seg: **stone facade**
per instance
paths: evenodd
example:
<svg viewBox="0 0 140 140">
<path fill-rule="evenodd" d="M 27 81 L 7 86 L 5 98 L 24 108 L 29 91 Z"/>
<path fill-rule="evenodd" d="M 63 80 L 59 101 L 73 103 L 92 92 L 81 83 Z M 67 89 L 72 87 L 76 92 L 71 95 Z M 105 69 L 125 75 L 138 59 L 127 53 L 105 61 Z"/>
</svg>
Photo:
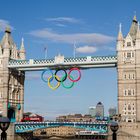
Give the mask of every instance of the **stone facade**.
<svg viewBox="0 0 140 140">
<path fill-rule="evenodd" d="M 83 129 L 71 127 L 63 126 L 59 126 L 57 127 L 52 127 L 54 128 L 49 127 L 51 128 L 42 129 L 34 131 L 34 136 L 38 136 L 45 135 L 43 136 L 47 135 L 48 137 L 55 136 L 64 136 L 62 137 L 74 136 L 77 134 L 75 133 L 83 130 Z"/>
<path fill-rule="evenodd" d="M 136 16 L 134 16 L 130 30 L 126 37 L 123 37 L 121 29 L 121 25 L 119 32 L 117 42 L 117 52 L 118 62 L 117 66 L 118 80 L 118 112 L 121 116 L 121 123 L 119 123 L 118 138 L 118 140 L 139 140 L 140 138 L 140 88 L 140 31 L 138 22 L 136 18 Z"/>
<path fill-rule="evenodd" d="M 134 16 L 130 30 L 127 36 L 125 37 L 124 38 L 121 31 L 121 27 L 118 35 L 117 44 L 118 67 L 117 66 L 118 78 L 118 113 L 121 114 L 122 121 L 125 122 L 139 122 L 140 120 L 140 31 L 138 23 L 136 19 L 136 16 Z"/>
<path fill-rule="evenodd" d="M 11 36 L 11 32 L 9 28 L 6 28 L 5 33 L 0 43 L 0 112 L 2 116 L 5 116 L 10 118 L 12 122 L 16 121 L 20 121 L 22 117 L 23 113 L 24 97 L 24 79 L 25 77 L 24 72 L 22 72 L 14 70 L 15 71 L 8 69 L 8 67 L 7 66 L 10 59 L 13 59 L 18 60 L 23 59 L 24 61 L 25 57 L 24 40 L 22 39 L 20 50 L 17 49 L 16 45 L 13 40 Z"/>
</svg>

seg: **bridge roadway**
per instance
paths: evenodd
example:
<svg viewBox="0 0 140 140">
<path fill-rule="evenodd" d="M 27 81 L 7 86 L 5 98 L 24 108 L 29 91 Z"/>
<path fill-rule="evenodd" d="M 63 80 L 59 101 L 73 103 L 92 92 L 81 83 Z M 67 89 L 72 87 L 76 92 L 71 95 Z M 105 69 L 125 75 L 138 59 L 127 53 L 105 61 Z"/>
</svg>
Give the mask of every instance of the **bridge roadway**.
<svg viewBox="0 0 140 140">
<path fill-rule="evenodd" d="M 15 133 L 24 133 L 34 131 L 38 129 L 43 129 L 51 127 L 67 126 L 71 127 L 80 128 L 90 131 L 96 131 L 101 134 L 106 134 L 108 131 L 108 122 L 106 121 L 90 122 L 58 122 L 52 121 L 54 122 L 16 122 L 15 125 Z"/>
<path fill-rule="evenodd" d="M 59 69 L 57 68 L 68 69 L 74 67 L 76 67 L 80 69 L 98 68 L 115 67 L 117 66 L 117 57 L 116 55 L 112 56 L 90 56 L 82 57 L 68 58 L 64 58 L 64 56 L 59 56 L 61 55 L 57 56 L 53 59 L 46 59 L 36 60 L 32 59 L 26 60 L 9 60 L 8 67 L 8 68 L 12 69 L 16 69 L 22 71 L 36 71 L 43 70 L 48 68 L 49 69 Z"/>
</svg>

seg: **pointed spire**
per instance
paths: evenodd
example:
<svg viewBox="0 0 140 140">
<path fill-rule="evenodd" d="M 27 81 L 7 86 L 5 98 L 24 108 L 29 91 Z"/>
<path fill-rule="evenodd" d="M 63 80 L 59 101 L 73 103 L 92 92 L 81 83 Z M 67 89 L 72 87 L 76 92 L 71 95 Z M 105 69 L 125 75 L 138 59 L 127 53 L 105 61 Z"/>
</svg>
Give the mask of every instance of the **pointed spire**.
<svg viewBox="0 0 140 140">
<path fill-rule="evenodd" d="M 122 26 L 120 22 L 119 28 L 119 32 L 122 32 Z"/>
<path fill-rule="evenodd" d="M 133 19 L 130 29 L 129 33 L 133 40 L 137 39 L 136 38 L 137 28 L 138 24 L 136 16 L 136 13 L 133 18 Z"/>
<path fill-rule="evenodd" d="M 136 13 L 136 11 L 134 11 L 134 15 L 133 20 L 135 22 L 137 22 Z"/>
<path fill-rule="evenodd" d="M 135 16 L 134 14 L 133 21 L 137 22 L 136 14 Z"/>
<path fill-rule="evenodd" d="M 20 50 L 20 58 L 23 60 L 25 60 L 25 50 L 24 43 L 24 39 L 22 38 Z"/>
<path fill-rule="evenodd" d="M 8 25 L 5 29 L 5 33 L 9 33 L 10 34 L 11 33 L 11 29 Z"/>
<path fill-rule="evenodd" d="M 9 47 L 13 45 L 14 44 L 13 40 L 11 36 L 11 31 L 10 27 L 7 26 L 5 29 L 5 33 L 1 41 L 1 45 L 4 49 L 5 45 L 6 41 L 9 45 Z"/>
<path fill-rule="evenodd" d="M 3 43 L 3 48 L 10 48 L 9 39 L 9 35 L 7 34 L 9 34 L 6 30 L 5 33 Z"/>
<path fill-rule="evenodd" d="M 138 21 L 138 26 L 137 30 L 136 39 L 140 39 L 140 26 L 139 28 L 140 25 Z"/>
<path fill-rule="evenodd" d="M 122 28 L 121 22 L 119 26 L 119 31 L 117 40 L 120 41 L 124 40 L 123 39 Z"/>
<path fill-rule="evenodd" d="M 22 38 L 21 42 L 21 46 L 20 51 L 23 51 L 21 52 L 25 51 L 24 44 L 24 38 Z"/>
</svg>

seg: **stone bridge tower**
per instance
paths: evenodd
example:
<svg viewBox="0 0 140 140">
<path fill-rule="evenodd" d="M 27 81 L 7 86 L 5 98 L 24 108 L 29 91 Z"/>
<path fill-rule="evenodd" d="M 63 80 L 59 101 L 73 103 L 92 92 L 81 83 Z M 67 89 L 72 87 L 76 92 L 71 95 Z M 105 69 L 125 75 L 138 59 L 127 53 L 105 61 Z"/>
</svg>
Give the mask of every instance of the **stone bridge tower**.
<svg viewBox="0 0 140 140">
<path fill-rule="evenodd" d="M 140 31 L 138 22 L 136 18 L 136 16 L 134 16 L 130 30 L 126 37 L 123 37 L 123 35 L 121 29 L 121 24 L 119 30 L 117 42 L 117 49 L 118 65 L 117 69 L 118 75 L 118 111 L 121 116 L 123 122 L 139 122 L 140 120 Z"/>
<path fill-rule="evenodd" d="M 8 117 L 11 121 L 12 122 L 16 121 L 20 121 L 22 117 L 23 113 L 24 97 L 24 79 L 25 77 L 24 72 L 17 71 L 15 70 L 11 70 L 7 68 L 8 63 L 10 59 L 13 59 L 18 60 L 23 59 L 24 61 L 25 57 L 24 40 L 22 39 L 20 50 L 17 49 L 16 45 L 13 40 L 11 36 L 11 33 L 10 28 L 6 28 L 5 33 L 0 43 L 0 115 Z"/>
</svg>

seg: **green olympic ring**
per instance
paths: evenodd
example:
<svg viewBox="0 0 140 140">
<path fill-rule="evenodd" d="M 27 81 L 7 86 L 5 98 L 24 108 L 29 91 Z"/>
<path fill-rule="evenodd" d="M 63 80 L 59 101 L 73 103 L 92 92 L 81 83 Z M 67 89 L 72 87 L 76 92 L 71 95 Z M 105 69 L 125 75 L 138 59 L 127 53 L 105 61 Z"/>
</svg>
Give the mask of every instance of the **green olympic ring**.
<svg viewBox="0 0 140 140">
<path fill-rule="evenodd" d="M 63 76 L 61 81 L 63 81 L 61 83 L 64 88 L 69 89 L 73 87 L 75 82 L 71 82 L 71 85 L 69 86 L 65 86 L 64 83 L 63 78 L 64 80 L 65 76 Z M 74 81 L 74 79 L 70 74 L 71 79 L 73 79 Z M 70 81 L 71 81 L 71 80 L 70 79 Z"/>
</svg>

